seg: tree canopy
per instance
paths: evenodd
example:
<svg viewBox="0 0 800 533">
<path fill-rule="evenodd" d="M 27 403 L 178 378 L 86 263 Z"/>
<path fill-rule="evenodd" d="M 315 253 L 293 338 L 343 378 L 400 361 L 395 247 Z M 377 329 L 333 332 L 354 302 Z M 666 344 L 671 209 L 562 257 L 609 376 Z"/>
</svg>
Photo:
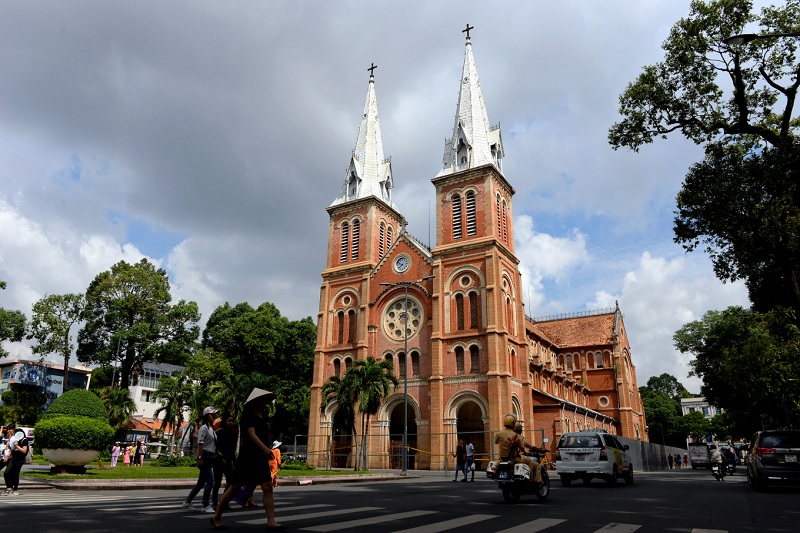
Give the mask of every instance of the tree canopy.
<svg viewBox="0 0 800 533">
<path fill-rule="evenodd" d="M 725 409 L 730 417 L 732 432 L 738 435 L 748 435 L 756 430 L 795 425 L 800 421 L 800 388 L 796 385 L 800 378 L 800 329 L 796 326 L 794 312 L 782 309 L 762 313 L 737 307 L 730 307 L 723 311 L 709 311 L 699 320 L 685 325 L 673 335 L 677 350 L 695 355 L 691 362 L 692 372 L 703 379 L 702 393 L 709 402 Z"/>
<path fill-rule="evenodd" d="M 171 305 L 168 276 L 163 269 L 158 269 L 145 258 L 133 265 L 121 260 L 109 270 L 97 275 L 86 291 L 86 324 L 79 334 L 78 359 L 85 363 L 113 364 L 119 357 L 120 367 L 120 388 L 124 389 L 135 383 L 144 362 L 152 361 L 179 364 L 183 363 L 199 334 L 199 311 L 196 303 L 183 301 Z"/>
<path fill-rule="evenodd" d="M 25 334 L 26 328 L 26 323 L 27 319 L 23 313 L 19 311 L 11 311 L 0 307 L 0 342 L 7 340 L 18 342 L 22 340 Z M 8 355 L 0 344 L 0 358 Z M 6 289 L 6 282 L 0 280 L 0 290 Z"/>
<path fill-rule="evenodd" d="M 677 132 L 705 148 L 705 159 L 692 167 L 678 195 L 673 240 L 691 252 L 702 245 L 711 258 L 716 276 L 723 281 L 745 280 L 755 309 L 766 311 L 777 305 L 786 305 L 800 311 L 800 197 L 797 186 L 800 175 L 800 146 L 797 135 L 800 121 L 795 112 L 795 101 L 800 79 L 800 64 L 796 55 L 798 38 L 776 36 L 800 31 L 800 0 L 787 0 L 780 6 L 767 6 L 757 14 L 749 0 L 692 1 L 689 16 L 676 22 L 663 45 L 664 60 L 645 67 L 639 76 L 620 96 L 621 121 L 611 127 L 608 139 L 613 148 L 627 147 L 636 151 L 653 140 Z M 744 44 L 725 44 L 725 38 L 750 31 L 756 24 L 759 36 Z"/>
<path fill-rule="evenodd" d="M 55 352 L 64 358 L 62 392 L 66 392 L 68 388 L 69 372 L 69 362 L 74 346 L 73 342 L 72 329 L 81 319 L 86 305 L 84 295 L 80 294 L 66 294 L 62 295 L 49 295 L 36 302 L 33 307 L 33 315 L 28 338 L 36 339 L 37 343 L 32 349 L 33 353 L 45 355 Z"/>
<path fill-rule="evenodd" d="M 681 423 L 681 410 L 680 399 L 691 396 L 682 384 L 672 375 L 665 373 L 658 376 L 651 376 L 646 385 L 639 388 L 648 424 L 649 436 L 649 441 L 675 446 L 682 446 L 688 434 L 684 430 Z"/>
</svg>

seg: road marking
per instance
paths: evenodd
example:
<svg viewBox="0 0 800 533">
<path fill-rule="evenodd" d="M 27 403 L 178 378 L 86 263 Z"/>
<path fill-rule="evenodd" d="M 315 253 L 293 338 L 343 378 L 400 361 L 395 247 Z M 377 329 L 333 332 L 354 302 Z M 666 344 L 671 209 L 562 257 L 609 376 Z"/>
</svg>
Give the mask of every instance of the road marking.
<svg viewBox="0 0 800 533">
<path fill-rule="evenodd" d="M 403 530 L 394 533 L 434 533 L 457 528 L 493 518 L 497 518 L 497 515 L 489 515 L 475 514 L 454 519 L 443 521 L 422 526 Z"/>
<path fill-rule="evenodd" d="M 431 514 L 435 514 L 437 511 L 426 511 L 418 510 L 413 511 L 383 515 L 360 519 L 305 528 L 302 530 L 321 532 L 325 532 L 345 530 L 363 526 L 382 524 L 387 522 Z M 437 531 L 435 530 L 427 529 L 426 531 Z"/>
<path fill-rule="evenodd" d="M 691 530 L 691 533 L 728 533 L 728 530 L 707 529 L 699 528 L 695 528 Z"/>
<path fill-rule="evenodd" d="M 354 508 L 335 510 L 304 514 L 296 516 L 290 516 L 288 517 L 280 516 L 276 518 L 280 523 L 287 522 L 333 516 L 348 514 L 379 510 L 384 509 L 380 507 L 360 507 L 358 508 Z M 265 516 L 255 520 L 241 520 L 236 522 L 239 523 L 254 525 L 265 525 L 267 520 Z"/>
<path fill-rule="evenodd" d="M 541 518 L 527 523 L 497 532 L 498 533 L 535 533 L 557 525 L 566 521 L 565 519 Z"/>
<path fill-rule="evenodd" d="M 276 512 L 281 513 L 291 511 L 334 507 L 334 504 L 308 504 L 310 505 L 299 506 L 295 506 L 276 508 Z M 265 521 L 266 519 L 265 515 L 257 510 L 242 510 L 238 511 L 223 512 L 223 518 L 227 517 L 254 516 L 263 516 Z M 187 518 L 202 519 L 208 517 L 210 514 L 198 514 L 189 516 Z M 146 514 L 160 514 L 165 513 L 162 511 L 156 511 Z"/>
<path fill-rule="evenodd" d="M 615 523 L 611 523 L 596 531 L 595 533 L 630 533 L 637 530 L 643 526 L 633 524 Z"/>
</svg>

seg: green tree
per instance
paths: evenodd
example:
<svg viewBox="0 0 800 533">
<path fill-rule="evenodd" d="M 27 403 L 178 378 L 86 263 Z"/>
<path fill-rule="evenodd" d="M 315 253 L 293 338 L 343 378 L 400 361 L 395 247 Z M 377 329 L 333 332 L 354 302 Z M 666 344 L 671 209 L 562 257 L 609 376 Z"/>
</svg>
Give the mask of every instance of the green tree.
<svg viewBox="0 0 800 533">
<path fill-rule="evenodd" d="M 677 402 L 680 413 L 680 400 L 683 398 L 688 398 L 692 396 L 678 380 L 677 378 L 667 373 L 664 373 L 659 376 L 651 376 L 647 382 L 646 389 L 650 391 L 661 392 Z"/>
<path fill-rule="evenodd" d="M 35 425 L 41 415 L 43 407 L 47 399 L 47 394 L 36 392 L 34 388 L 25 386 L 20 388 L 19 386 L 14 389 L 4 392 L 0 398 L 3 402 L 4 423 L 14 422 L 18 425 L 26 425 L 31 426 Z"/>
<path fill-rule="evenodd" d="M 10 311 L 0 307 L 0 358 L 5 357 L 7 353 L 2 346 L 2 341 L 9 340 L 14 342 L 18 342 L 22 340 L 25 334 L 26 326 L 26 317 L 21 311 Z M 0 280 L 0 290 L 6 288 L 6 282 Z"/>
<path fill-rule="evenodd" d="M 118 437 L 124 429 L 130 422 L 137 409 L 135 401 L 131 396 L 129 389 L 122 389 L 114 387 L 107 387 L 101 393 L 100 398 L 103 402 L 108 412 L 108 422 L 114 430 Z"/>
<path fill-rule="evenodd" d="M 353 387 L 358 393 L 357 403 L 358 411 L 361 415 L 362 460 L 361 465 L 365 471 L 368 467 L 368 448 L 369 418 L 377 413 L 381 405 L 393 388 L 399 384 L 398 380 L 393 373 L 393 364 L 389 361 L 378 361 L 371 356 L 364 359 L 356 360 L 351 368 L 347 370 L 344 378 L 353 380 Z"/>
<path fill-rule="evenodd" d="M 234 419 L 238 422 L 243 409 L 244 404 L 247 398 L 254 386 L 250 377 L 243 374 L 231 372 L 209 386 L 209 391 L 212 397 L 212 401 L 215 407 L 234 416 Z"/>
<path fill-rule="evenodd" d="M 661 391 L 648 389 L 647 387 L 640 387 L 640 392 L 648 425 L 649 437 L 650 442 L 659 442 L 670 445 L 685 442 L 685 435 L 679 430 L 680 406 L 672 397 Z"/>
<path fill-rule="evenodd" d="M 112 386 L 112 381 L 114 381 L 114 368 L 110 366 L 101 366 L 93 369 L 90 376 L 89 389 L 99 396 L 101 395 L 104 388 Z"/>
<path fill-rule="evenodd" d="M 233 371 L 230 363 L 225 355 L 212 349 L 201 349 L 187 359 L 185 366 L 186 368 L 185 372 L 190 379 L 195 380 L 204 385 L 212 385 L 217 382 L 232 374 Z"/>
<path fill-rule="evenodd" d="M 794 312 L 782 309 L 762 313 L 737 307 L 730 307 L 723 311 L 709 311 L 698 321 L 688 323 L 675 333 L 674 340 L 677 350 L 695 356 L 691 362 L 692 372 L 704 380 L 700 391 L 710 403 L 725 409 L 731 417 L 731 431 L 737 435 L 746 435 L 763 428 L 796 425 L 800 419 L 800 391 L 796 384 L 800 377 L 800 329 L 796 326 Z"/>
<path fill-rule="evenodd" d="M 355 421 L 356 409 L 356 404 L 358 397 L 358 391 L 355 389 L 353 380 L 347 378 L 347 372 L 343 378 L 335 375 L 331 376 L 321 387 L 321 397 L 320 410 L 323 414 L 330 408 L 335 406 L 337 414 L 344 423 L 344 430 L 348 435 L 352 435 L 353 442 L 351 445 L 357 441 L 357 434 Z M 357 457 L 353 462 L 357 471 Z"/>
<path fill-rule="evenodd" d="M 78 357 L 81 362 L 108 365 L 120 358 L 120 388 L 124 389 L 135 383 L 144 362 L 154 361 L 181 364 L 189 354 L 199 334 L 197 323 L 200 317 L 196 303 L 182 301 L 170 306 L 169 280 L 165 271 L 143 259 L 138 263 L 131 265 L 122 260 L 110 269 L 96 276 L 87 290 L 86 324 L 79 334 Z"/>
<path fill-rule="evenodd" d="M 679 421 L 679 428 L 682 434 L 688 437 L 696 437 L 701 440 L 706 436 L 711 434 L 711 427 L 709 422 L 705 417 L 702 412 L 694 411 L 681 417 Z"/>
<path fill-rule="evenodd" d="M 316 339 L 316 328 L 310 317 L 295 321 L 291 321 L 281 315 L 277 307 L 270 303 L 263 303 L 257 309 L 244 302 L 233 307 L 227 303 L 215 310 L 210 316 L 203 334 L 202 347 L 225 354 L 235 374 L 260 374 L 264 377 L 260 385 L 252 384 L 275 392 L 277 396 L 271 426 L 285 435 L 304 434 L 307 430 L 309 410 L 310 385 L 312 380 L 313 362 Z"/>
<path fill-rule="evenodd" d="M 166 376 L 161 378 L 157 388 L 154 393 L 154 398 L 161 403 L 161 407 L 157 408 L 153 416 L 158 418 L 163 414 L 161 425 L 161 429 L 164 430 L 169 426 L 171 427 L 171 435 L 169 441 L 169 452 L 174 451 L 175 439 L 183 421 L 187 403 L 190 392 L 190 383 L 187 377 L 184 373 L 180 373 L 175 376 Z"/>
<path fill-rule="evenodd" d="M 691 252 L 704 243 L 718 277 L 723 280 L 745 280 L 756 309 L 765 311 L 778 303 L 800 309 L 798 222 L 798 149 L 797 134 L 800 123 L 793 108 L 800 79 L 796 38 L 763 37 L 744 44 L 725 44 L 725 38 L 748 31 L 756 23 L 762 36 L 800 31 L 800 1 L 787 0 L 779 7 L 769 6 L 756 13 L 749 0 L 692 1 L 689 16 L 676 23 L 664 44 L 665 60 L 646 67 L 620 97 L 620 112 L 624 119 L 610 128 L 609 141 L 613 148 L 627 147 L 637 151 L 641 146 L 675 131 L 705 148 L 705 160 L 692 168 L 679 194 L 675 225 L 675 241 Z"/>
<path fill-rule="evenodd" d="M 84 295 L 71 293 L 60 295 L 49 295 L 36 302 L 33 306 L 33 314 L 28 339 L 34 339 L 38 342 L 32 349 L 33 353 L 45 355 L 52 353 L 58 353 L 64 359 L 62 393 L 68 391 L 69 369 L 69 362 L 74 347 L 72 333 L 72 329 L 81 319 L 85 306 L 85 300 Z"/>
</svg>

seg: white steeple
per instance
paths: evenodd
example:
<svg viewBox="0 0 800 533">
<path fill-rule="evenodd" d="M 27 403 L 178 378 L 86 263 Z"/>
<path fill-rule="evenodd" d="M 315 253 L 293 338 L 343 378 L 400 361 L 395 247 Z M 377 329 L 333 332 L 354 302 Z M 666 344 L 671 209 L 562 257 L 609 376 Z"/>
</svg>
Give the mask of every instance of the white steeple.
<svg viewBox="0 0 800 533">
<path fill-rule="evenodd" d="M 347 169 L 342 191 L 330 206 L 338 205 L 355 200 L 370 197 L 377 198 L 394 208 L 391 198 L 391 191 L 393 187 L 393 179 L 390 158 L 385 158 L 382 141 L 374 82 L 374 71 L 376 67 L 373 63 L 369 69 L 370 73 L 368 91 L 355 148 L 353 151 L 350 163 Z"/>
<path fill-rule="evenodd" d="M 469 33 L 474 27 L 466 26 L 466 46 L 460 91 L 452 138 L 446 141 L 443 159 L 443 168 L 437 177 L 489 164 L 494 165 L 498 171 L 502 171 L 501 160 L 504 155 L 499 125 L 490 127 L 471 44 Z"/>
</svg>

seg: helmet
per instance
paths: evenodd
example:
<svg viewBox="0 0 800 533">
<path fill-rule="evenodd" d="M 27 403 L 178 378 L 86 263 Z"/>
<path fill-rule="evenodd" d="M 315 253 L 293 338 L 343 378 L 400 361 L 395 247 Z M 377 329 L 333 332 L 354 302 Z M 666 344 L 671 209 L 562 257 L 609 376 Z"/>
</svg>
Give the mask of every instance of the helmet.
<svg viewBox="0 0 800 533">
<path fill-rule="evenodd" d="M 508 414 L 503 418 L 504 427 L 512 429 L 517 420 L 516 416 L 512 414 Z"/>
<path fill-rule="evenodd" d="M 514 425 L 514 431 L 517 432 L 521 432 L 523 428 L 522 423 L 520 422 L 516 422 Z"/>
</svg>

